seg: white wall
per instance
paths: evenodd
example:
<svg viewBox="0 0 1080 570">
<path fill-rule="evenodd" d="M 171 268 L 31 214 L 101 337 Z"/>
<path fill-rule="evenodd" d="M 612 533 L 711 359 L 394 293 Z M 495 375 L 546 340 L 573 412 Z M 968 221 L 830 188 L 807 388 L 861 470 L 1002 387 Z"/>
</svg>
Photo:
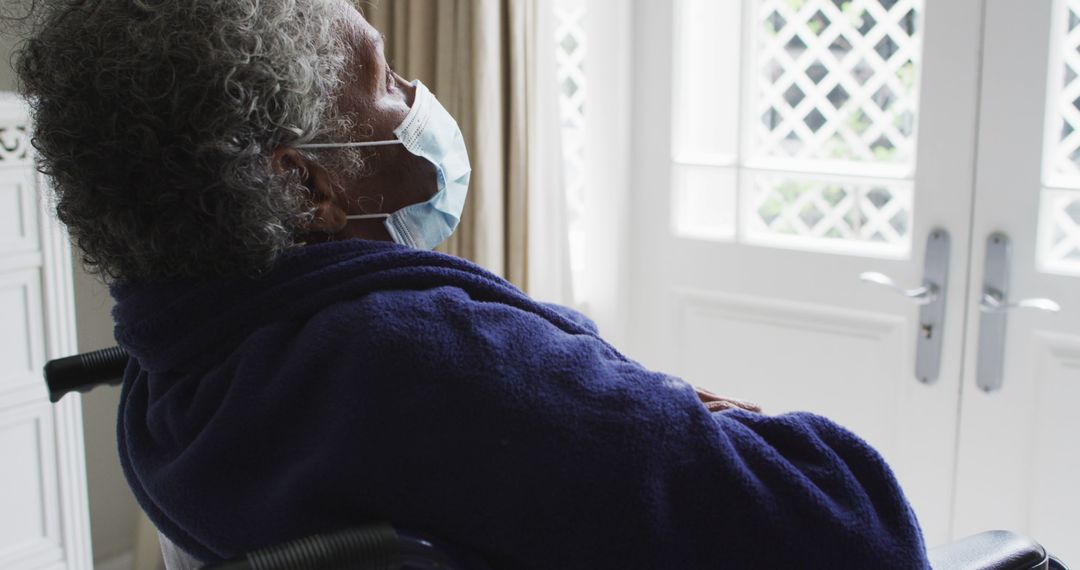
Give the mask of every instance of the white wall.
<svg viewBox="0 0 1080 570">
<path fill-rule="evenodd" d="M 120 470 L 116 448 L 116 417 L 119 388 L 101 388 L 83 397 L 83 409 L 93 553 L 96 562 L 112 559 L 133 550 L 139 511 Z M 112 300 L 103 286 L 83 271 L 76 251 L 74 267 L 78 348 L 82 352 L 114 345 L 111 314 Z M 15 90 L 15 81 L 9 65 L 11 46 L 0 36 L 0 90 Z"/>
<path fill-rule="evenodd" d="M 6 37 L 0 34 L 0 91 L 14 91 L 15 87 L 14 77 L 9 65 L 11 50 L 10 40 Z"/>
<path fill-rule="evenodd" d="M 108 560 L 132 551 L 134 547 L 139 510 L 120 469 L 116 446 L 116 424 L 119 387 L 98 388 L 83 396 L 83 412 L 93 552 L 96 561 Z M 79 351 L 85 352 L 115 345 L 111 312 L 113 302 L 106 289 L 99 281 L 82 270 L 76 250 L 74 276 L 77 331 Z"/>
</svg>

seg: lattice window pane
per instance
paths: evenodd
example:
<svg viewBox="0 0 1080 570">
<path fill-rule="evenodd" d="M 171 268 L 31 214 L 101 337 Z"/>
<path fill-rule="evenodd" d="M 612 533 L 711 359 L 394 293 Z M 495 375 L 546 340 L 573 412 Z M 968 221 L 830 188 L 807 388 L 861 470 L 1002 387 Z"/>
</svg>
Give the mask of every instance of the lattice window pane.
<svg viewBox="0 0 1080 570">
<path fill-rule="evenodd" d="M 1050 154 L 1048 178 L 1050 185 L 1080 186 L 1080 51 L 1080 0 L 1067 0 L 1061 4 L 1065 16 L 1058 29 L 1064 36 L 1060 41 L 1051 71 L 1052 77 L 1060 81 L 1058 92 L 1051 95 L 1057 100 L 1051 104 L 1056 112 L 1050 128 L 1051 141 L 1048 150 Z"/>
<path fill-rule="evenodd" d="M 913 222 L 912 193 L 916 143 L 915 131 L 918 109 L 922 0 L 755 0 L 756 50 L 749 124 L 752 129 L 744 163 L 753 170 L 744 177 L 741 221 L 746 242 L 802 249 L 895 257 L 909 254 Z"/>
<path fill-rule="evenodd" d="M 1043 196 L 1043 210 L 1040 222 L 1042 237 L 1040 241 L 1041 261 L 1045 269 L 1053 272 L 1080 275 L 1080 192 L 1063 190 L 1045 190 Z"/>
<path fill-rule="evenodd" d="M 675 86 L 712 98 L 708 103 L 675 91 L 673 202 L 674 231 L 677 235 L 707 239 L 732 239 L 760 245 L 900 258 L 910 253 L 914 212 L 912 208 L 922 42 L 922 0 L 747 0 L 743 2 L 711 2 L 707 0 L 678 0 Z M 738 149 L 726 157 L 716 135 L 704 139 L 700 132 L 724 124 L 723 109 L 738 107 Z M 720 38 L 746 37 L 740 51 L 743 73 L 732 72 L 727 60 L 734 49 L 720 44 Z M 730 168 L 734 175 L 702 174 L 692 167 Z M 706 83 L 698 75 L 724 73 Z M 709 89 L 685 89 L 706 84 L 726 86 Z M 737 232 L 730 224 L 738 203 Z M 748 22 L 752 29 L 743 29 L 738 22 Z"/>
<path fill-rule="evenodd" d="M 886 255 L 902 255 L 907 252 L 912 221 L 912 183 L 887 180 L 840 180 L 830 177 L 755 172 L 747 175 L 748 185 L 744 193 L 748 200 L 744 214 L 746 236 L 748 240 L 768 245 L 782 246 L 841 252 Z"/>
<path fill-rule="evenodd" d="M 920 13 L 922 0 L 757 0 L 756 14 L 759 27 L 752 157 L 758 158 L 901 165 L 913 165 L 918 95 L 917 82 L 921 45 Z"/>
<path fill-rule="evenodd" d="M 1046 130 L 1044 186 L 1039 215 L 1037 257 L 1039 269 L 1047 272 L 1080 276 L 1080 131 L 1080 63 L 1080 0 L 1060 0 L 1057 4 L 1055 35 L 1050 61 L 1049 119 Z"/>
<path fill-rule="evenodd" d="M 587 47 L 586 20 L 587 0 L 558 0 L 553 3 L 555 22 L 554 46 L 559 96 L 562 137 L 564 182 L 568 217 L 567 223 L 571 272 L 575 292 L 581 293 L 585 271 L 586 233 L 584 225 L 584 216 L 587 167 L 585 152 L 586 136 L 586 106 L 588 99 L 588 85 L 586 73 Z"/>
</svg>

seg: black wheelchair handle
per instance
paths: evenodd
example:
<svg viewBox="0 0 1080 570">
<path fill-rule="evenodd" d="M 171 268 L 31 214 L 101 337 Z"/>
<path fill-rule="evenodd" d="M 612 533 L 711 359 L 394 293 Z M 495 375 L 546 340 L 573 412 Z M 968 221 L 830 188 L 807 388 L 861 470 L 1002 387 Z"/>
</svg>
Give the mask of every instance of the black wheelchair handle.
<svg viewBox="0 0 1080 570">
<path fill-rule="evenodd" d="M 203 570 L 459 570 L 466 567 L 442 546 L 422 537 L 398 530 L 388 523 L 376 523 L 363 526 L 310 536 L 279 545 L 255 551 L 226 562 L 204 566 Z M 478 570 L 486 570 L 487 566 L 475 560 L 469 567 Z"/>
<path fill-rule="evenodd" d="M 102 385 L 117 385 L 121 383 L 124 370 L 129 359 L 128 353 L 120 346 L 54 360 L 47 363 L 44 369 L 44 375 L 48 388 L 50 401 L 56 403 L 66 394 L 74 391 L 85 392 Z"/>
<path fill-rule="evenodd" d="M 203 570 L 322 570 L 355 568 L 361 560 L 365 570 L 398 570 L 401 566 L 401 553 L 397 534 L 391 525 L 380 524 L 312 536 L 271 547 L 251 552 L 239 558 L 222 563 L 205 566 Z"/>
</svg>

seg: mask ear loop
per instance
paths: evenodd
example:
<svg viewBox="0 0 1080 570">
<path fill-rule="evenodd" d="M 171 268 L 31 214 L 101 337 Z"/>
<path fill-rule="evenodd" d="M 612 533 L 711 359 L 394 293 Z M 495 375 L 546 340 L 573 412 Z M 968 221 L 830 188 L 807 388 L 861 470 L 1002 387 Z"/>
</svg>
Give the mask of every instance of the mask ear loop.
<svg viewBox="0 0 1080 570">
<path fill-rule="evenodd" d="M 378 146 L 386 146 L 404 144 L 399 140 L 390 140 L 386 141 L 359 142 L 347 143 L 321 143 L 305 144 L 296 146 L 297 149 L 309 149 L 314 150 L 323 149 L 346 148 L 371 147 Z"/>
<path fill-rule="evenodd" d="M 385 141 L 356 142 L 348 143 L 315 143 L 299 145 L 295 148 L 302 149 L 318 150 L 323 149 L 351 148 L 372 147 L 398 145 L 404 144 L 401 140 L 389 140 Z M 362 215 L 346 216 L 346 220 L 389 219 L 392 214 L 364 214 Z"/>
<path fill-rule="evenodd" d="M 398 145 L 404 144 L 399 140 L 389 140 L 387 141 L 355 142 L 351 143 L 317 143 L 298 145 L 296 148 L 300 149 L 313 150 L 336 149 L 341 148 L 355 148 L 385 146 Z M 346 216 L 346 221 L 373 219 L 389 219 L 392 214 L 365 214 L 361 215 Z"/>
<path fill-rule="evenodd" d="M 346 221 L 358 220 L 377 219 L 386 219 L 390 217 L 390 214 L 380 213 L 375 214 L 368 214 L 346 215 Z M 376 198 L 368 197 L 361 197 L 356 200 L 356 205 L 362 209 L 361 202 L 366 199 L 374 201 Z M 381 209 L 385 196 L 380 196 L 378 200 L 379 204 L 378 208 Z"/>
<path fill-rule="evenodd" d="M 390 217 L 390 214 L 376 213 L 378 214 L 367 214 L 347 215 L 345 219 L 349 221 L 354 220 L 379 219 L 385 219 Z M 361 196 L 353 201 L 362 212 L 364 209 L 362 205 L 363 201 L 379 201 L 378 209 L 381 209 L 385 200 L 385 196 L 380 196 L 377 198 L 365 196 Z M 345 194 L 344 189 L 338 187 L 339 191 Z"/>
</svg>

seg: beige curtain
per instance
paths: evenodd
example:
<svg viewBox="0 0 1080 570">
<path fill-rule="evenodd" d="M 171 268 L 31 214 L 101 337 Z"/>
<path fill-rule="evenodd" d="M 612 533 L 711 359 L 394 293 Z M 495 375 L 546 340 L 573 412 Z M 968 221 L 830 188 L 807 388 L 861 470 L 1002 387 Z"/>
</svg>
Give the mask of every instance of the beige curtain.
<svg viewBox="0 0 1080 570">
<path fill-rule="evenodd" d="M 530 174 L 530 152 L 531 106 L 532 48 L 536 44 L 537 16 L 543 0 L 370 0 L 358 5 L 371 24 L 387 36 L 387 57 L 397 72 L 408 79 L 417 78 L 427 84 L 460 124 L 474 165 L 469 194 L 460 228 L 441 249 L 453 255 L 467 258 L 502 276 L 527 291 L 529 286 L 528 237 Z"/>
</svg>

